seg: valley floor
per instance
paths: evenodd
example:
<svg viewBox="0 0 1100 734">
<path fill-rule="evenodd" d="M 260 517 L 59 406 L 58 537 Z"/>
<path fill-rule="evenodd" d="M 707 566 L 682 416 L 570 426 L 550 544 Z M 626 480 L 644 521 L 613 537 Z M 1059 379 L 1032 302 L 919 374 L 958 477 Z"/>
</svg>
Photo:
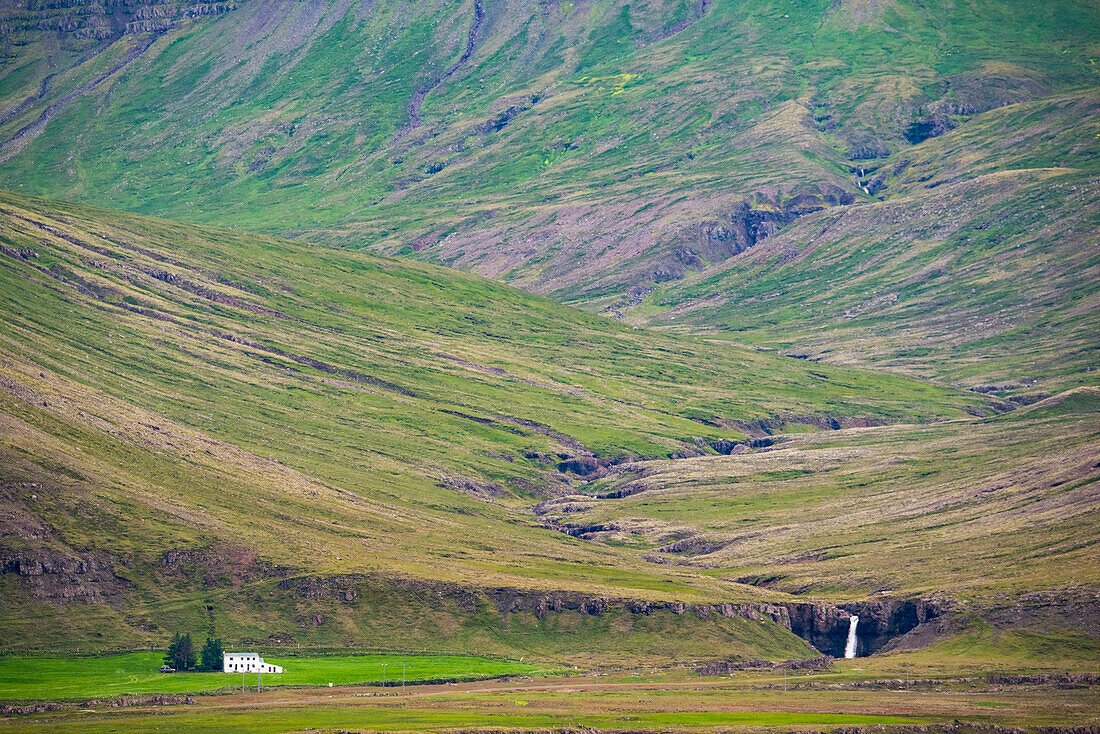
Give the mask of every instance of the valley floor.
<svg viewBox="0 0 1100 734">
<path fill-rule="evenodd" d="M 198 696 L 181 705 L 112 709 L 100 704 L 58 712 L 15 716 L 0 720 L 0 731 L 103 732 L 188 731 L 192 732 L 385 731 L 504 731 L 559 730 L 716 732 L 803 728 L 833 731 L 841 727 L 922 726 L 923 730 L 986 731 L 1004 723 L 1040 730 L 1050 727 L 1093 727 L 1100 725 L 1099 688 L 1078 683 L 1078 688 L 1047 682 L 1015 685 L 980 677 L 919 680 L 919 671 L 899 659 L 840 661 L 828 671 L 744 672 L 728 677 L 703 677 L 688 669 L 618 671 L 565 678 L 519 679 L 410 687 L 405 694 L 369 687 L 282 689 L 217 696 Z M 868 661 L 876 677 L 891 671 L 896 676 L 874 685 L 865 684 Z"/>
</svg>

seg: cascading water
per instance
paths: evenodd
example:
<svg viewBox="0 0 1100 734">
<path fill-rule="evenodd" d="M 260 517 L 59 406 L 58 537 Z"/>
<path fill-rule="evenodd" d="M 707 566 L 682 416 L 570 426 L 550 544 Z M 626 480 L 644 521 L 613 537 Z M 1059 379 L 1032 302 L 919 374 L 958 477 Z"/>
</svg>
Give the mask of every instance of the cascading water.
<svg viewBox="0 0 1100 734">
<path fill-rule="evenodd" d="M 859 619 L 858 615 L 852 615 L 850 618 L 850 623 L 844 655 L 845 658 L 853 658 L 856 656 L 857 636 L 857 627 Z"/>
</svg>

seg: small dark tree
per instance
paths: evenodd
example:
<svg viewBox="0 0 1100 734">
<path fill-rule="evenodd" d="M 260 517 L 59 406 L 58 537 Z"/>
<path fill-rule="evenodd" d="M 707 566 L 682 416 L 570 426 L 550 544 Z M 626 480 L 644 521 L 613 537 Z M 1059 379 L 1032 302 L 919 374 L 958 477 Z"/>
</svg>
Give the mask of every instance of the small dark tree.
<svg viewBox="0 0 1100 734">
<path fill-rule="evenodd" d="M 177 657 L 179 664 L 177 668 L 183 670 L 192 670 L 196 668 L 197 663 L 195 650 L 189 633 L 182 636 L 181 641 L 181 648 Z"/>
<path fill-rule="evenodd" d="M 176 664 L 176 659 L 181 646 L 182 638 L 178 631 L 174 635 L 166 653 L 164 657 L 164 664 L 171 667 L 178 667 Z"/>
<path fill-rule="evenodd" d="M 166 664 L 180 671 L 193 670 L 196 666 L 196 657 L 192 641 L 189 633 L 181 636 L 178 632 L 174 635 L 165 658 Z"/>
<path fill-rule="evenodd" d="M 201 661 L 200 670 L 207 671 L 220 671 L 223 667 L 223 661 L 224 649 L 222 641 L 218 638 L 207 638 L 200 655 Z"/>
</svg>

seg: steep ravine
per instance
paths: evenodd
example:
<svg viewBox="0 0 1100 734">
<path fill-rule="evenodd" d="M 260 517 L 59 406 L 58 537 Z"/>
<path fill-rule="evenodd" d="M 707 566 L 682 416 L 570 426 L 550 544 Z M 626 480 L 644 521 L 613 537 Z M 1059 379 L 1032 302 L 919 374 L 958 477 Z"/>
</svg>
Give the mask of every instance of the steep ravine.
<svg viewBox="0 0 1100 734">
<path fill-rule="evenodd" d="M 426 85 L 418 89 L 413 95 L 409 102 L 407 109 L 408 122 L 398 132 L 394 138 L 394 142 L 399 140 L 422 124 L 421 111 L 424 100 L 432 91 L 449 78 L 470 59 L 477 48 L 479 33 L 484 17 L 484 10 L 482 0 L 474 0 L 474 16 L 468 32 L 466 44 L 463 52 L 459 59 L 440 75 L 434 78 Z"/>
</svg>

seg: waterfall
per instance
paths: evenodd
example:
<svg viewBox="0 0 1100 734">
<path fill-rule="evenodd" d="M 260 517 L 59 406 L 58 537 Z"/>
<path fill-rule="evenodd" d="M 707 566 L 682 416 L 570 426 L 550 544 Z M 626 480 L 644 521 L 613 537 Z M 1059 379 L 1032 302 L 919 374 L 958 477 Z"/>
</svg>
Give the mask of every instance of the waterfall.
<svg viewBox="0 0 1100 734">
<path fill-rule="evenodd" d="M 856 632 L 859 619 L 858 615 L 852 615 L 850 618 L 850 623 L 844 655 L 845 658 L 854 658 L 856 654 L 857 639 Z"/>
</svg>

